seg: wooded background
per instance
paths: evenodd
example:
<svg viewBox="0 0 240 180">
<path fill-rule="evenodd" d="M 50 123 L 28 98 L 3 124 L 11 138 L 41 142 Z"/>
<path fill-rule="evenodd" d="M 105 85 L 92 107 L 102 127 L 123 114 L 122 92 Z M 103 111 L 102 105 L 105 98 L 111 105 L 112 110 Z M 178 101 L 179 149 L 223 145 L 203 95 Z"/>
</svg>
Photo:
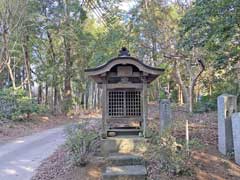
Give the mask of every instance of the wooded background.
<svg viewBox="0 0 240 180">
<path fill-rule="evenodd" d="M 53 113 L 77 111 L 82 108 L 100 108 L 101 91 L 94 82 L 88 79 L 84 73 L 84 69 L 99 65 L 118 55 L 118 51 L 124 46 L 128 48 L 132 56 L 136 57 L 149 65 L 166 69 L 165 74 L 158 78 L 150 87 L 149 100 L 157 100 L 161 98 L 169 98 L 173 102 L 186 105 L 188 112 L 214 110 L 216 106 L 216 97 L 223 93 L 230 93 L 239 96 L 240 92 L 240 5 L 239 0 L 198 0 L 194 1 L 182 0 L 139 0 L 125 1 L 124 8 L 121 0 L 0 0 L 0 92 L 0 97 L 11 96 L 14 92 L 21 91 L 22 96 L 47 107 Z M 129 3 L 128 8 L 125 3 Z"/>
</svg>

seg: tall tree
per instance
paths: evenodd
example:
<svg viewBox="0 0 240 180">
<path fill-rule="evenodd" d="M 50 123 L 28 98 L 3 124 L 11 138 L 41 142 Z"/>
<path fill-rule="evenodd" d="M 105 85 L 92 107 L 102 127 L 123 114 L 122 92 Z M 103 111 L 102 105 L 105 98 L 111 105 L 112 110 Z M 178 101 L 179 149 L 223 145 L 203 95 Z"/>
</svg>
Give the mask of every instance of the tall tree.
<svg viewBox="0 0 240 180">
<path fill-rule="evenodd" d="M 195 47 L 203 49 L 208 54 L 208 58 L 211 62 L 208 63 L 212 66 L 208 68 L 209 70 L 214 69 L 213 74 L 213 81 L 219 79 L 219 74 L 221 77 L 221 79 L 228 79 L 231 85 L 229 87 L 235 90 L 234 85 L 238 90 L 234 92 L 239 95 L 240 93 L 240 84 L 235 81 L 239 75 L 238 68 L 234 68 L 240 57 L 239 53 L 240 43 L 239 39 L 240 35 L 240 22 L 239 18 L 240 14 L 240 4 L 238 0 L 222 0 L 216 1 L 200 0 L 196 0 L 191 8 L 187 12 L 181 21 L 181 29 L 180 36 L 179 47 L 183 48 L 188 51 Z M 224 88 L 221 92 L 228 92 L 228 88 Z M 218 76 L 214 75 L 218 73 Z"/>
</svg>

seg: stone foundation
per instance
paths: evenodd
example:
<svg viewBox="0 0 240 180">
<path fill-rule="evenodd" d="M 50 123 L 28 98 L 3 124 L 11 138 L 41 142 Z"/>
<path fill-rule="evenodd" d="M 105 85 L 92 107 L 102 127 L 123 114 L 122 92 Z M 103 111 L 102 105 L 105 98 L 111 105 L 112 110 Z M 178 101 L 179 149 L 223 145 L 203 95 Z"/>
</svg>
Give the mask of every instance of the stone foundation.
<svg viewBox="0 0 240 180">
<path fill-rule="evenodd" d="M 109 137 L 106 139 L 102 139 L 101 146 L 101 152 L 103 156 L 106 156 L 112 153 L 133 153 L 137 152 L 142 153 L 146 152 L 147 149 L 146 144 L 146 139 L 142 137 L 134 136 L 136 137 L 129 136 L 131 137 L 122 136 L 124 137 Z"/>
</svg>

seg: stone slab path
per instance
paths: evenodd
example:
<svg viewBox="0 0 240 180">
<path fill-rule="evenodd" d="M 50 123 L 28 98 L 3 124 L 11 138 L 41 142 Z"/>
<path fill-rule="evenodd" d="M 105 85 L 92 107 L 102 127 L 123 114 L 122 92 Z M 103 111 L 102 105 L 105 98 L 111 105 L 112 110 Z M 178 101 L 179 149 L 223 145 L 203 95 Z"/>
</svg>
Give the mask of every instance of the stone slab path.
<svg viewBox="0 0 240 180">
<path fill-rule="evenodd" d="M 48 157 L 57 149 L 59 145 L 61 145 L 65 142 L 66 138 L 64 134 L 64 125 L 62 127 L 51 129 L 37 133 L 33 134 L 33 135 L 20 138 L 6 144 L 0 146 L 0 180 L 30 180 L 33 175 L 34 175 L 35 171 L 41 163 L 42 160 Z"/>
<path fill-rule="evenodd" d="M 104 180 L 146 180 L 147 171 L 145 166 L 145 162 L 143 158 L 143 157 L 131 154 L 114 154 L 116 155 L 112 155 L 108 156 L 107 161 L 108 166 L 106 168 L 102 175 L 103 179 Z"/>
</svg>

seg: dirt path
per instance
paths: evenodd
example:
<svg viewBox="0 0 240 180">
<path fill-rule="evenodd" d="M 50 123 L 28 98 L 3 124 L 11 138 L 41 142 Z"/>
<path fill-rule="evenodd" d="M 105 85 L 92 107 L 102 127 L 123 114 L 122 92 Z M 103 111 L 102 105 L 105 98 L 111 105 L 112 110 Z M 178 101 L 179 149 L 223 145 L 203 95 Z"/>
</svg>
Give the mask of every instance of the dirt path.
<svg viewBox="0 0 240 180">
<path fill-rule="evenodd" d="M 50 115 L 44 115 L 40 116 L 34 115 L 36 116 L 31 116 L 31 119 L 22 121 L 4 120 L 0 120 L 0 145 L 11 141 L 16 139 L 17 138 L 31 135 L 45 130 L 54 128 L 71 123 L 77 122 L 79 121 L 79 117 L 78 116 L 72 117 L 73 118 L 67 116 L 61 115 L 54 116 Z"/>
<path fill-rule="evenodd" d="M 30 119 L 21 121 L 16 121 L 5 119 L 0 119 L 0 145 L 4 143 L 6 143 L 17 138 L 31 135 L 32 134 L 61 126 L 73 123 L 76 123 L 83 120 L 86 120 L 94 118 L 100 118 L 100 116 L 99 111 L 93 110 L 81 110 L 78 115 L 69 116 L 61 115 L 62 114 L 56 115 L 52 115 L 48 114 L 42 115 L 32 115 L 31 114 Z"/>
<path fill-rule="evenodd" d="M 34 174 L 36 169 L 41 163 L 41 161 L 51 155 L 59 146 L 65 142 L 64 127 L 66 126 L 60 126 L 62 127 L 47 130 L 37 133 L 33 134 L 33 135 L 20 138 L 6 144 L 0 146 L 0 180 L 30 180 Z"/>
</svg>

